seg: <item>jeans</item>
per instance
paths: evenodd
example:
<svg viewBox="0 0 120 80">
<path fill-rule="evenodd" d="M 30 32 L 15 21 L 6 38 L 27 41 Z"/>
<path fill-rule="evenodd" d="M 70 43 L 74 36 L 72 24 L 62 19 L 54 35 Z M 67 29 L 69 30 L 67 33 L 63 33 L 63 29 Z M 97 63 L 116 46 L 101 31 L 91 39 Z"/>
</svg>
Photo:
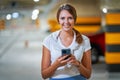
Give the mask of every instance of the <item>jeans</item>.
<svg viewBox="0 0 120 80">
<path fill-rule="evenodd" d="M 48 80 L 86 80 L 86 78 L 80 75 L 75 76 L 66 78 L 51 78 Z"/>
</svg>

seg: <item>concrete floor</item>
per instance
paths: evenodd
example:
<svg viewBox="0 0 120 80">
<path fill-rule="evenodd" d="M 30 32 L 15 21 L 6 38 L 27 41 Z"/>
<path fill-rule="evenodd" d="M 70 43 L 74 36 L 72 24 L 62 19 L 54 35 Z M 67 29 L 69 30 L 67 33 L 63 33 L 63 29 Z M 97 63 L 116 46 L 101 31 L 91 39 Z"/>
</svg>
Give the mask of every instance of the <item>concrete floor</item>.
<svg viewBox="0 0 120 80">
<path fill-rule="evenodd" d="M 1 35 L 1 32 L 0 35 L 0 80 L 42 80 L 40 73 L 41 55 L 41 48 L 42 40 L 49 34 L 39 31 L 21 32 L 19 31 L 16 33 L 17 32 L 13 33 L 9 32 L 9 35 Z M 88 80 L 120 80 L 120 73 L 109 73 L 106 69 L 106 65 L 104 61 L 104 58 L 102 58 L 102 59 L 98 64 L 94 64 L 93 66 L 93 70 L 91 78 Z"/>
</svg>

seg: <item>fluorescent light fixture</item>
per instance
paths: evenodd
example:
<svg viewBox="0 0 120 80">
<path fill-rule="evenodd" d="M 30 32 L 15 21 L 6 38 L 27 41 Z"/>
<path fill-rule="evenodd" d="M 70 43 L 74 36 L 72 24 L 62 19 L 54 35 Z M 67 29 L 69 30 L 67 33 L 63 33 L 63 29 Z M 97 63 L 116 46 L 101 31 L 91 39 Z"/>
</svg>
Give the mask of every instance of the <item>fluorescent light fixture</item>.
<svg viewBox="0 0 120 80">
<path fill-rule="evenodd" d="M 36 20 L 38 17 L 38 15 L 34 15 L 34 13 L 31 18 L 33 19 L 31 20 Z"/>
<path fill-rule="evenodd" d="M 105 8 L 104 8 L 101 10 L 105 13 L 107 13 L 107 9 Z"/>
<path fill-rule="evenodd" d="M 33 10 L 32 14 L 35 15 L 33 14 L 38 15 L 39 14 L 39 10 L 38 9 L 34 9 L 36 10 Z"/>
<path fill-rule="evenodd" d="M 39 0 L 32 0 L 35 2 L 39 2 Z"/>
<path fill-rule="evenodd" d="M 7 20 L 10 20 L 11 18 L 11 14 L 7 14 L 6 17 Z"/>
<path fill-rule="evenodd" d="M 12 15 L 13 18 L 18 18 L 19 17 L 19 13 L 18 12 L 14 12 Z"/>
</svg>

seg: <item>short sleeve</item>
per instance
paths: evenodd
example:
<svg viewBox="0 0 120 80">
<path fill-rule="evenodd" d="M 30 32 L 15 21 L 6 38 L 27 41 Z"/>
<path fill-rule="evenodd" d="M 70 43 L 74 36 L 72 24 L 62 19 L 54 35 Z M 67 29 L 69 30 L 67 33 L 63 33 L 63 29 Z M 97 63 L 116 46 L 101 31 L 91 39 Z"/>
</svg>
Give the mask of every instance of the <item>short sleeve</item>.
<svg viewBox="0 0 120 80">
<path fill-rule="evenodd" d="M 91 49 L 90 41 L 88 37 L 85 37 L 84 42 L 84 46 L 85 52 L 90 49 Z"/>
<path fill-rule="evenodd" d="M 50 36 L 49 36 L 47 37 L 42 41 L 44 42 L 41 44 L 50 50 Z"/>
</svg>

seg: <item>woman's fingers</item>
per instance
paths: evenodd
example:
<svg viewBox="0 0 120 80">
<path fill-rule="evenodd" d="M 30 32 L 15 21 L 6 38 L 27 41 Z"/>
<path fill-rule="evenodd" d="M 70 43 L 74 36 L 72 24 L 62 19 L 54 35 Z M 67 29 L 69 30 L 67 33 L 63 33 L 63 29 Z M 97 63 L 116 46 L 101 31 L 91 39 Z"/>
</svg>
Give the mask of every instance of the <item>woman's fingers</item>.
<svg viewBox="0 0 120 80">
<path fill-rule="evenodd" d="M 69 63 L 71 63 L 75 65 L 77 62 L 77 61 L 74 55 L 71 55 Z"/>
<path fill-rule="evenodd" d="M 65 55 L 60 57 L 57 59 L 60 65 L 60 66 L 66 65 L 69 62 L 70 59 L 66 57 L 68 57 L 68 55 Z M 67 58 L 67 59 L 66 58 Z"/>
</svg>

